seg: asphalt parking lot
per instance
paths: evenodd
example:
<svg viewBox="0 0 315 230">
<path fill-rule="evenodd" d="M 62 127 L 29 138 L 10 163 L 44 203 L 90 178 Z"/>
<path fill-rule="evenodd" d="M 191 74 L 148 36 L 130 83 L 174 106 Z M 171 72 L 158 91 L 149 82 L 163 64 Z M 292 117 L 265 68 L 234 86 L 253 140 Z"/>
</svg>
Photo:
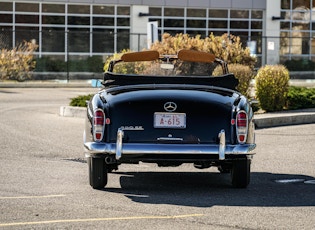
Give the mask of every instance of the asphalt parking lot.
<svg viewBox="0 0 315 230">
<path fill-rule="evenodd" d="M 60 116 L 60 108 L 67 105 L 71 97 L 96 91 L 91 88 L 0 88 L 0 144 L 1 148 L 0 177 L 0 229 L 171 229 L 315 229 L 315 160 L 314 156 L 315 142 L 315 123 L 256 129 L 257 150 L 253 160 L 251 183 L 247 189 L 231 189 L 229 175 L 221 175 L 214 167 L 207 170 L 198 170 L 188 164 L 177 168 L 159 168 L 151 164 L 128 165 L 121 167 L 119 171 L 110 174 L 108 186 L 102 190 L 93 190 L 88 183 L 88 172 L 83 152 L 82 139 L 84 120 L 79 116 Z"/>
</svg>

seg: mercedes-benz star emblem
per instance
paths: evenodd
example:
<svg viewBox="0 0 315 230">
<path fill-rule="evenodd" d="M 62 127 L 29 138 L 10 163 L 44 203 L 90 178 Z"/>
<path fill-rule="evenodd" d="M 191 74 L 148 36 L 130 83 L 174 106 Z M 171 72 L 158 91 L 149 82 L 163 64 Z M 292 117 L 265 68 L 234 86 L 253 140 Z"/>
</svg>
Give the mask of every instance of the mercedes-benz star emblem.
<svg viewBox="0 0 315 230">
<path fill-rule="evenodd" d="M 164 105 L 164 109 L 168 112 L 172 112 L 176 110 L 177 108 L 177 107 L 176 103 L 172 102 L 166 102 Z"/>
</svg>

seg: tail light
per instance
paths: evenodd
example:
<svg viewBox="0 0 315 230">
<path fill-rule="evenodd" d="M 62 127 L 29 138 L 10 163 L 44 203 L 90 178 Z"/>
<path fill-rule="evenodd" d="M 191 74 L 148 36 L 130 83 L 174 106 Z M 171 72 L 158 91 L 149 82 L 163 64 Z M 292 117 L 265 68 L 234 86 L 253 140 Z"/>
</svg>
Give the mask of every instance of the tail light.
<svg viewBox="0 0 315 230">
<path fill-rule="evenodd" d="M 246 142 L 247 136 L 248 124 L 248 120 L 247 113 L 244 111 L 239 111 L 236 116 L 236 130 L 237 138 L 239 143 L 244 144 Z"/>
<path fill-rule="evenodd" d="M 98 142 L 102 141 L 104 135 L 105 119 L 105 115 L 103 111 L 104 110 L 98 109 L 97 108 L 94 112 L 93 123 L 93 134 L 94 140 Z"/>
</svg>

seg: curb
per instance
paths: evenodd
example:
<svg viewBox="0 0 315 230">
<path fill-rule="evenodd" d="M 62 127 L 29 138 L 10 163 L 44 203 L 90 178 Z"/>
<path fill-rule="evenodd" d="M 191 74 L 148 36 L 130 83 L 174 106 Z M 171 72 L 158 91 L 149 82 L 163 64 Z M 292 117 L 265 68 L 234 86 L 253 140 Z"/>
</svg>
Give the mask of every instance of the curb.
<svg viewBox="0 0 315 230">
<path fill-rule="evenodd" d="M 59 115 L 65 117 L 72 117 L 85 118 L 87 110 L 85 109 L 87 108 L 82 107 L 66 106 L 61 106 Z"/>
<path fill-rule="evenodd" d="M 294 125 L 307 124 L 315 123 L 315 114 L 314 110 L 309 112 L 302 112 L 301 114 L 293 112 L 294 113 L 284 114 L 274 114 L 255 115 L 254 118 L 254 122 L 257 129 L 266 128 L 268 128 L 282 126 Z"/>
<path fill-rule="evenodd" d="M 37 81 L 32 81 L 18 82 L 12 81 L 0 82 L 0 88 L 92 88 L 91 84 L 92 80 L 73 80 L 69 81 L 65 80 L 43 81 L 35 80 Z"/>
<path fill-rule="evenodd" d="M 258 114 L 254 116 L 254 122 L 257 129 L 268 128 L 280 126 L 297 125 L 302 124 L 306 124 L 315 123 L 315 109 L 306 109 L 304 110 L 290 111 L 275 113 Z M 65 106 L 60 106 L 60 116 L 67 117 L 72 117 L 85 118 L 86 114 L 86 108 L 81 107 Z"/>
</svg>

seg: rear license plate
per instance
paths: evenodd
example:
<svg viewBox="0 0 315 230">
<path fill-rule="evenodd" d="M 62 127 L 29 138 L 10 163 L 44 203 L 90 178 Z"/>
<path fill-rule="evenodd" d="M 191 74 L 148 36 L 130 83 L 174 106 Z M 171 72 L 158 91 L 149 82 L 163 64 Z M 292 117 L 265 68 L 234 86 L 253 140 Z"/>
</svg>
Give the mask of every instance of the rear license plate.
<svg viewBox="0 0 315 230">
<path fill-rule="evenodd" d="M 154 128 L 177 128 L 182 129 L 186 128 L 186 114 L 184 113 L 170 113 L 156 112 L 154 115 Z"/>
</svg>

